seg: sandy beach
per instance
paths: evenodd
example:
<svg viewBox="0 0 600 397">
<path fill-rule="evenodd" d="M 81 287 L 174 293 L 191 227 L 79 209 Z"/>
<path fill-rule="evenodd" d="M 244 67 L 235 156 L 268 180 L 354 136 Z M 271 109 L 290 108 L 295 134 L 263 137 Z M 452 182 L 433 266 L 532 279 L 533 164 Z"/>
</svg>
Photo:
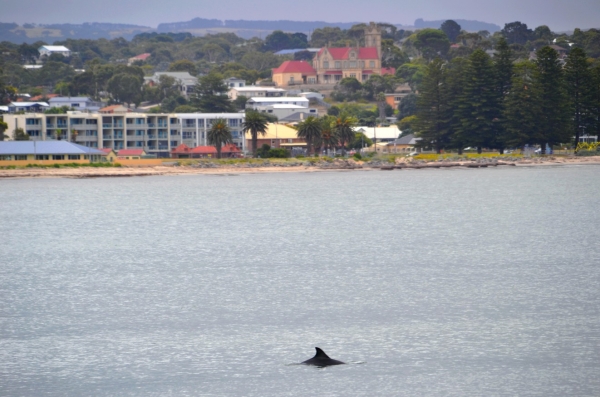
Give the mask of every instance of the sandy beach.
<svg viewBox="0 0 600 397">
<path fill-rule="evenodd" d="M 314 164 L 304 163 L 300 165 L 275 162 L 266 162 L 262 165 L 242 163 L 236 164 L 219 164 L 213 163 L 210 167 L 190 165 L 173 165 L 134 167 L 116 167 L 100 168 L 86 167 L 72 168 L 68 167 L 56 168 L 36 168 L 0 169 L 0 178 L 82 178 L 146 176 L 169 175 L 213 174 L 267 173 L 278 172 L 316 172 L 339 171 L 375 171 L 395 169 L 418 169 L 459 167 L 464 168 L 477 168 L 501 166 L 513 166 L 522 167 L 558 165 L 600 164 L 600 156 L 591 156 L 587 157 L 554 157 L 513 159 L 514 161 L 482 159 L 475 161 L 439 161 L 435 162 L 413 161 L 399 159 L 396 164 L 386 163 L 365 163 L 358 161 L 337 159 L 332 162 Z"/>
</svg>

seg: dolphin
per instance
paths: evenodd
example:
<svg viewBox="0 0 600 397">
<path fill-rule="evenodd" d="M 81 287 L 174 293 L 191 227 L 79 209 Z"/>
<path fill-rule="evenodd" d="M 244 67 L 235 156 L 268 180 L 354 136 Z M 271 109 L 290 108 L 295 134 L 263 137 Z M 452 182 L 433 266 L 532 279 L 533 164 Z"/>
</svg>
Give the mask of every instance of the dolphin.
<svg viewBox="0 0 600 397">
<path fill-rule="evenodd" d="M 323 367 L 335 365 L 345 364 L 345 363 L 331 358 L 321 349 L 319 347 L 315 347 L 316 351 L 316 355 L 314 357 L 303 362 L 301 364 L 309 365 L 313 365 L 319 367 Z"/>
</svg>

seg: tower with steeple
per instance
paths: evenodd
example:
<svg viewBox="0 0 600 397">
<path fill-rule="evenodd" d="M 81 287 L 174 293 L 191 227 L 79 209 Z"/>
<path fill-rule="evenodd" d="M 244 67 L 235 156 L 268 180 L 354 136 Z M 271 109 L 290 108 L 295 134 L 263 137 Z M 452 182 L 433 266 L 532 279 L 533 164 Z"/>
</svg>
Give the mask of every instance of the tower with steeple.
<svg viewBox="0 0 600 397">
<path fill-rule="evenodd" d="M 375 22 L 371 22 L 365 29 L 364 37 L 365 39 L 365 47 L 373 47 L 377 48 L 377 53 L 380 59 L 381 57 L 381 29 Z"/>
</svg>

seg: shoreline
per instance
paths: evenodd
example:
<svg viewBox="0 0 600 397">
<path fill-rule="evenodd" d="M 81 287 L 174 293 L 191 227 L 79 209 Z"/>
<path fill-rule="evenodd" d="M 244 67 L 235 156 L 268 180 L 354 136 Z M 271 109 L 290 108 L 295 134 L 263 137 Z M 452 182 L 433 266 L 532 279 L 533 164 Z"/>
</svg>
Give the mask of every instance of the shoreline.
<svg viewBox="0 0 600 397">
<path fill-rule="evenodd" d="M 275 163 L 260 166 L 234 165 L 218 165 L 211 167 L 161 165 L 157 166 L 118 167 L 96 168 L 85 167 L 75 168 L 38 168 L 0 169 L 0 179 L 25 178 L 71 178 L 76 179 L 174 175 L 210 175 L 297 172 L 367 171 L 459 168 L 463 169 L 476 168 L 486 168 L 508 166 L 527 167 L 567 165 L 600 165 L 600 156 L 588 156 L 590 157 L 546 158 L 522 159 L 514 161 L 467 161 L 453 162 L 445 161 L 427 162 L 417 161 L 390 163 L 373 164 L 368 165 L 350 160 L 337 160 L 326 165 L 321 164 L 311 165 L 279 165 Z"/>
</svg>

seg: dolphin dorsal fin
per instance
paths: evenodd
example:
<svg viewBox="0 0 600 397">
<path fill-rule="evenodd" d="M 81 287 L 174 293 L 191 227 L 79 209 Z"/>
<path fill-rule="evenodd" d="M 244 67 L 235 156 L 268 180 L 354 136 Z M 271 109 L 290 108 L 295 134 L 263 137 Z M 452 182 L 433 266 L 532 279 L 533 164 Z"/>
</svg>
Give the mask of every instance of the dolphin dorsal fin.
<svg viewBox="0 0 600 397">
<path fill-rule="evenodd" d="M 314 358 L 329 358 L 329 357 L 323 350 L 318 347 L 315 347 L 316 351 L 316 354 Z"/>
</svg>

